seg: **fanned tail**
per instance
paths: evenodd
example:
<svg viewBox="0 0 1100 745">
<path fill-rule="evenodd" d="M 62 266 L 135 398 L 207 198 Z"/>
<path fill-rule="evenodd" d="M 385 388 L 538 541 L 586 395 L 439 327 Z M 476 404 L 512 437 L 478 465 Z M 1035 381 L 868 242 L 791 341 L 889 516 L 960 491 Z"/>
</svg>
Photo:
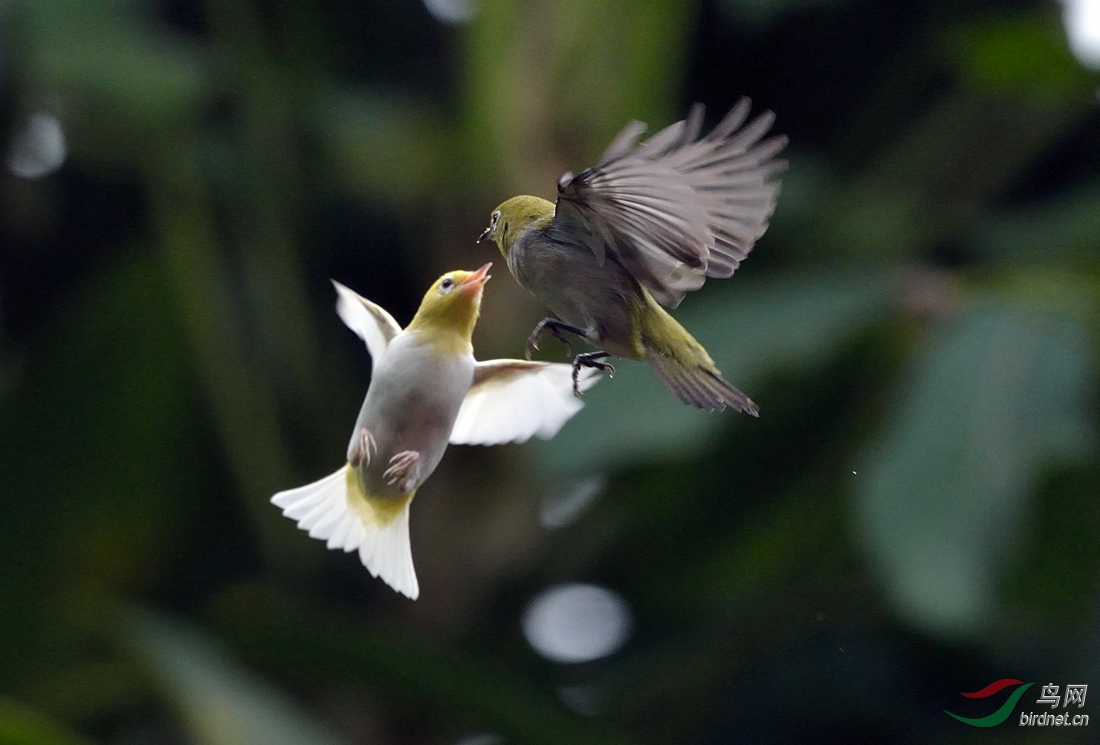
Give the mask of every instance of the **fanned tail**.
<svg viewBox="0 0 1100 745">
<path fill-rule="evenodd" d="M 674 358 L 658 353 L 649 353 L 647 359 L 666 387 L 682 402 L 707 411 L 722 411 L 728 406 L 755 417 L 759 417 L 759 410 L 756 404 L 746 395 L 723 378 L 716 369 L 708 369 L 700 365 L 686 365 Z"/>
<path fill-rule="evenodd" d="M 696 340 L 643 289 L 646 306 L 640 342 L 646 359 L 669 391 L 684 403 L 708 411 L 722 411 L 728 406 L 755 417 L 759 417 L 759 409 L 753 401 L 725 379 L 701 344 Z"/>
<path fill-rule="evenodd" d="M 297 522 L 299 528 L 308 531 L 311 537 L 326 541 L 329 549 L 341 549 L 347 552 L 357 551 L 361 561 L 374 577 L 380 578 L 395 590 L 414 600 L 419 596 L 419 588 L 413 564 L 409 534 L 409 509 L 414 493 L 401 500 L 370 500 L 363 492 L 353 470 L 346 464 L 341 469 L 320 480 L 298 488 L 280 492 L 272 497 L 271 502 L 283 510 L 283 514 Z"/>
</svg>

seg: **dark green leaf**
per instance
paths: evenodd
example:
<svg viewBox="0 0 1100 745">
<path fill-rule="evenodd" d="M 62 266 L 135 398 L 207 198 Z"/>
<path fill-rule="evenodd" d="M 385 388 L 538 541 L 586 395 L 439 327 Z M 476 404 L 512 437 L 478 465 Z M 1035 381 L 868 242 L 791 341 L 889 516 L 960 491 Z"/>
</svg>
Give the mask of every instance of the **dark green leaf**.
<svg viewBox="0 0 1100 745">
<path fill-rule="evenodd" d="M 929 631 L 957 635 L 972 634 L 992 620 L 997 609 L 995 589 L 997 574 L 1017 543 L 1026 500 L 1040 468 L 1047 460 L 1080 457 L 1093 442 L 1094 430 L 1086 408 L 1094 389 L 1090 340 L 1083 325 L 1070 316 L 1048 315 L 1035 317 L 997 300 L 974 306 L 937 329 L 903 381 L 901 395 L 882 440 L 868 449 L 858 475 L 857 526 L 891 599 L 908 621 Z"/>
</svg>

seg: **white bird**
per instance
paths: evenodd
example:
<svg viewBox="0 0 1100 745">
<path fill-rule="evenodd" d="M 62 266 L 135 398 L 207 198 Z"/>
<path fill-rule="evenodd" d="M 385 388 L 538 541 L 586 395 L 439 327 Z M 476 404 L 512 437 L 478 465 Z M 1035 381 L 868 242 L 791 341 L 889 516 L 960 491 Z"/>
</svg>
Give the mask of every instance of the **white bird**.
<svg viewBox="0 0 1100 745">
<path fill-rule="evenodd" d="M 365 343 L 373 361 L 372 378 L 348 447 L 346 464 L 334 473 L 314 483 L 275 494 L 270 500 L 312 537 L 327 541 L 328 548 L 357 551 L 365 568 L 399 592 L 414 600 L 420 595 L 409 540 L 409 508 L 415 493 L 440 463 L 448 443 L 490 445 L 552 437 L 584 404 L 574 395 L 571 365 L 515 360 L 475 361 L 471 340 L 491 263 L 474 272 L 455 271 L 442 275 L 427 292 L 412 322 L 403 330 L 387 311 L 336 282 L 338 315 Z M 581 387 L 588 388 L 596 382 L 595 371 L 586 369 Z"/>
</svg>

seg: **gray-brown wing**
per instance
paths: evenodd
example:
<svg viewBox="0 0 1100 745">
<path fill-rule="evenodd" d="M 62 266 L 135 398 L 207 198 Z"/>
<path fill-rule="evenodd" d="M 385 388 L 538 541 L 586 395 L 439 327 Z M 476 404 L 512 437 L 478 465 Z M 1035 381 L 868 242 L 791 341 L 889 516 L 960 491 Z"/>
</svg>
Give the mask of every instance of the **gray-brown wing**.
<svg viewBox="0 0 1100 745">
<path fill-rule="evenodd" d="M 645 126 L 633 121 L 618 135 L 594 166 L 579 174 L 565 173 L 559 180 L 555 221 L 583 228 L 593 252 L 602 261 L 607 250 L 614 251 L 628 271 L 665 306 L 676 307 L 686 292 L 700 288 L 707 277 L 729 278 L 766 229 L 781 188 L 777 176 L 787 164 L 774 158 L 788 143 L 785 135 L 762 139 L 775 120 L 772 112 L 764 112 L 745 125 L 752 104 L 744 97 L 709 134 L 698 140 L 704 116 L 703 105 L 694 105 L 687 119 L 670 125 L 639 145 L 637 140 Z"/>
</svg>

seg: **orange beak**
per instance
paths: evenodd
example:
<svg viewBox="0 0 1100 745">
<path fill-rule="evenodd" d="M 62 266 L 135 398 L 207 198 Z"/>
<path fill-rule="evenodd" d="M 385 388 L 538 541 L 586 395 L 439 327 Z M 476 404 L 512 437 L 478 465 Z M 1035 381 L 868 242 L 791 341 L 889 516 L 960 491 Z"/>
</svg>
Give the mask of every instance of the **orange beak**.
<svg viewBox="0 0 1100 745">
<path fill-rule="evenodd" d="M 485 284 L 491 277 L 488 272 L 492 265 L 491 261 L 481 267 L 460 283 L 459 287 L 461 291 L 468 294 L 472 294 L 481 290 Z"/>
</svg>

